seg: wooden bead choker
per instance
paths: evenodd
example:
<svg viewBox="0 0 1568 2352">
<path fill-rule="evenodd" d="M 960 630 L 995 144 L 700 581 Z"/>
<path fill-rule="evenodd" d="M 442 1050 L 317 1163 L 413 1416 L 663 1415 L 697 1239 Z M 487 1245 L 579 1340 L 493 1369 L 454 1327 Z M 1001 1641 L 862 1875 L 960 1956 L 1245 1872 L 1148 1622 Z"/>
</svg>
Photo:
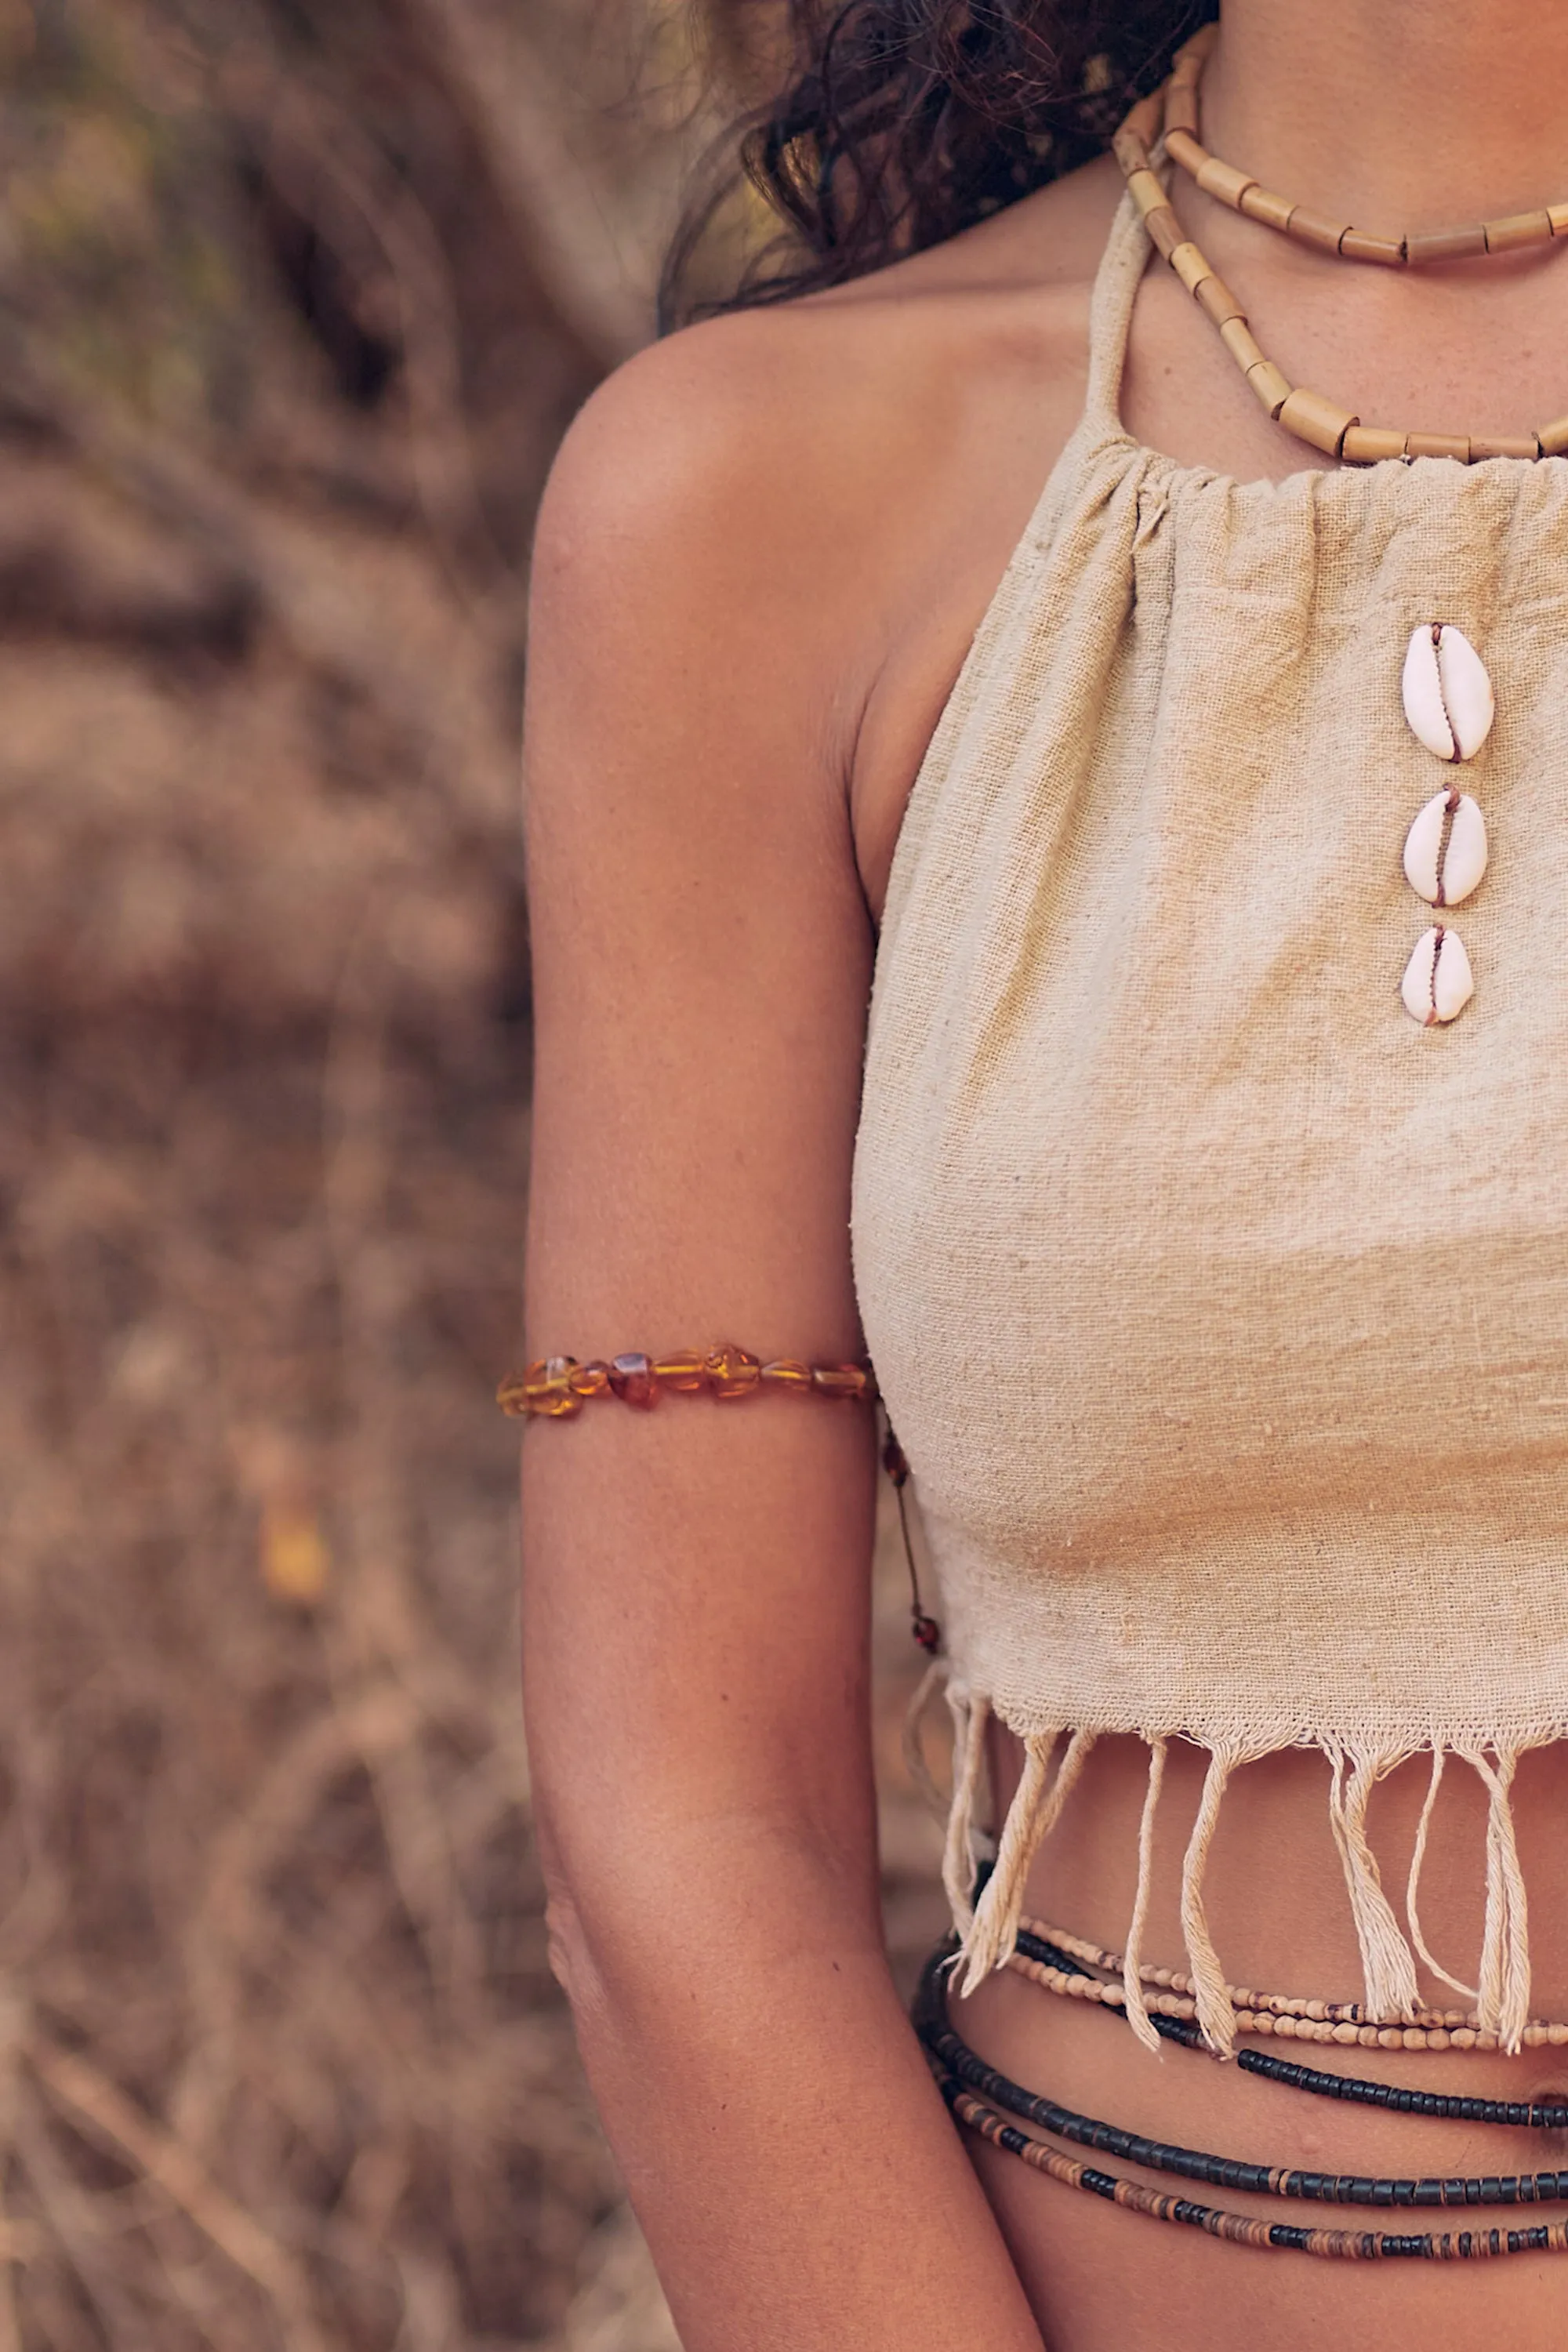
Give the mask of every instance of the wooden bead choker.
<svg viewBox="0 0 1568 2352">
<path fill-rule="evenodd" d="M 1177 56 L 1165 92 L 1163 124 L 1166 153 L 1206 193 L 1251 219 L 1318 251 L 1353 261 L 1396 268 L 1490 256 L 1552 243 L 1554 237 L 1568 236 L 1568 202 L 1436 232 L 1391 236 L 1336 222 L 1264 188 L 1254 177 L 1220 160 L 1201 143 L 1200 95 L 1202 74 L 1219 28 L 1212 24 L 1189 41 Z"/>
<path fill-rule="evenodd" d="M 1172 96 L 1194 88 L 1207 43 L 1191 68 L 1192 45 L 1183 51 L 1165 88 L 1133 107 L 1111 142 L 1114 152 L 1152 242 L 1215 325 L 1226 348 L 1268 416 L 1307 445 L 1352 465 L 1422 457 L 1449 457 L 1467 464 L 1500 457 L 1539 458 L 1568 452 L 1568 415 L 1519 436 L 1459 436 L 1363 425 L 1360 417 L 1308 386 L 1294 386 L 1253 338 L 1244 308 L 1184 228 L 1151 162 L 1150 146 L 1159 137 Z M 1200 184 L 1215 194 L 1232 169 L 1205 155 Z M 1305 232 L 1314 216 L 1285 205 L 1285 215 L 1303 241 L 1321 246 L 1326 241 Z M 1236 207 L 1247 212 L 1242 197 L 1256 184 L 1235 173 Z M 1351 231 L 1338 232 L 1338 242 L 1324 233 L 1329 250 L 1340 251 Z"/>
</svg>

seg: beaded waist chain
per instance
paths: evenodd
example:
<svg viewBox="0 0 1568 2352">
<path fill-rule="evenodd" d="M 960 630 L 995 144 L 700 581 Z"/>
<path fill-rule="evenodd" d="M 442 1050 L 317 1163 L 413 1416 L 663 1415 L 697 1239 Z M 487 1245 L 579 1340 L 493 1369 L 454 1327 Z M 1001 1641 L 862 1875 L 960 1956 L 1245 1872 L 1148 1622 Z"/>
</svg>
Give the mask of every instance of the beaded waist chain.
<svg viewBox="0 0 1568 2352">
<path fill-rule="evenodd" d="M 1477 2260 L 1518 2253 L 1568 2251 L 1568 2221 L 1416 2232 L 1310 2227 L 1267 2221 L 1163 2191 L 1092 2166 L 1049 2143 L 1063 2140 L 1148 2169 L 1238 2192 L 1314 2203 L 1403 2209 L 1568 2204 L 1568 2169 L 1509 2175 L 1378 2177 L 1255 2164 L 1160 2141 L 1078 2112 L 1015 2083 L 978 2056 L 955 2032 L 947 2011 L 946 1986 L 957 1948 L 951 1939 L 931 1955 L 917 1994 L 913 2020 L 939 2087 L 958 2123 L 1058 2182 L 1157 2220 L 1182 2224 L 1259 2251 L 1299 2252 L 1334 2260 Z M 1539 2129 L 1568 2128 L 1568 2102 L 1508 2101 L 1428 2091 L 1328 2073 L 1274 2054 L 1243 2047 L 1237 2068 L 1297 2091 L 1437 2120 Z M 1497 2049 L 1497 2036 L 1479 2032 L 1468 2012 L 1433 2012 L 1418 2025 L 1368 2019 L 1360 2008 L 1236 1989 L 1237 2030 L 1384 2048 Z M 1126 2017 L 1121 1957 L 1029 1921 L 1020 1931 L 1012 1968 L 1042 1989 Z M 1152 1967 L 1142 1972 L 1154 1988 L 1149 2020 L 1162 2039 L 1208 2055 L 1182 1974 Z M 1526 2031 L 1532 2046 L 1568 2044 L 1568 2025 L 1541 2021 Z M 1010 2116 L 1050 2136 L 1042 2140 Z"/>
</svg>

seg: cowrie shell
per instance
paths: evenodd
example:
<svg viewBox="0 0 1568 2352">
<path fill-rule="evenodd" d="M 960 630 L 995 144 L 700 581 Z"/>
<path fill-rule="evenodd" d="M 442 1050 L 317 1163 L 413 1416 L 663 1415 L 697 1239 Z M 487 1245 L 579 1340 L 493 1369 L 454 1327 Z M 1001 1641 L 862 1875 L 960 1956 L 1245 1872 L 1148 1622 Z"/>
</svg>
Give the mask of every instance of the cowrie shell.
<svg viewBox="0 0 1568 2352">
<path fill-rule="evenodd" d="M 1474 992 L 1474 979 L 1468 954 L 1458 933 L 1440 925 L 1428 929 L 1417 942 L 1404 974 L 1401 994 L 1406 1011 L 1424 1027 L 1451 1022 L 1468 1002 Z"/>
<path fill-rule="evenodd" d="M 1455 790 L 1434 795 L 1419 813 L 1411 826 L 1404 850 L 1404 870 L 1409 884 L 1422 898 L 1437 907 L 1456 906 L 1471 894 L 1483 877 L 1488 863 L 1487 832 L 1483 813 L 1474 799 Z"/>
<path fill-rule="evenodd" d="M 1403 698 L 1406 718 L 1417 739 L 1440 760 L 1452 761 L 1471 759 L 1485 741 L 1494 719 L 1494 700 L 1488 671 L 1463 632 L 1449 624 L 1425 624 L 1415 629 L 1409 643 L 1403 673 Z"/>
</svg>

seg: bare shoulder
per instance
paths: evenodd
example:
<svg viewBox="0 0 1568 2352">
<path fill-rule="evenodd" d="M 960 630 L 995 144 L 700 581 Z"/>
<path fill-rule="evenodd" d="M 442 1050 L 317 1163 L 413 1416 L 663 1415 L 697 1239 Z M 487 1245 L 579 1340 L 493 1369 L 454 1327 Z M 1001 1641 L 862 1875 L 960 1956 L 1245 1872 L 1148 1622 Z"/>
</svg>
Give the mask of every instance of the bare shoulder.
<svg viewBox="0 0 1568 2352">
<path fill-rule="evenodd" d="M 936 247 L 823 294 L 723 315 L 679 331 L 628 361 L 591 399 L 565 439 L 542 511 L 538 552 L 545 585 L 580 566 L 651 564 L 667 583 L 670 560 L 698 560 L 687 581 L 727 594 L 742 576 L 769 601 L 795 595 L 803 564 L 817 601 L 825 594 L 824 535 L 831 531 L 837 572 L 851 552 L 896 564 L 923 519 L 940 512 L 946 472 L 972 466 L 976 444 L 1022 439 L 1037 468 L 1070 427 L 1082 394 L 1089 291 L 1115 193 L 1105 166 L 1094 165 Z"/>
<path fill-rule="evenodd" d="M 845 844 L 858 889 L 877 911 L 913 777 L 965 651 L 1052 466 L 1082 411 L 1090 287 L 1120 184 L 1113 165 L 1095 164 L 934 248 L 824 294 L 728 314 L 674 334 L 626 363 L 590 400 L 564 443 L 542 512 L 533 577 L 534 746 L 542 747 L 547 700 L 577 751 L 571 793 L 593 793 L 609 771 L 607 756 L 588 757 L 584 711 L 668 750 L 659 788 L 670 825 L 706 828 L 716 774 L 742 777 L 770 824 L 782 809 L 808 842 Z"/>
</svg>

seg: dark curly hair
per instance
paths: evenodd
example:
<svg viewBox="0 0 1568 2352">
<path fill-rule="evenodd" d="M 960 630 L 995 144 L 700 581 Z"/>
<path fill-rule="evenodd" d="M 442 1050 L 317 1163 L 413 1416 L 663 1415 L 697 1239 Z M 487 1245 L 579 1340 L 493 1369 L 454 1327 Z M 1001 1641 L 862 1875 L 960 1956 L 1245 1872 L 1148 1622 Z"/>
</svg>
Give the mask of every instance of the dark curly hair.
<svg viewBox="0 0 1568 2352">
<path fill-rule="evenodd" d="M 775 94 L 747 116 L 708 175 L 672 246 L 661 290 L 667 324 L 706 310 L 759 305 L 842 282 L 948 237 L 1101 152 L 1126 108 L 1165 76 L 1174 47 L 1218 12 L 1214 0 L 784 0 L 784 62 Z M 784 226 L 747 264 L 739 288 L 721 299 L 694 304 L 686 291 L 692 257 L 742 176 L 762 194 Z"/>
</svg>

